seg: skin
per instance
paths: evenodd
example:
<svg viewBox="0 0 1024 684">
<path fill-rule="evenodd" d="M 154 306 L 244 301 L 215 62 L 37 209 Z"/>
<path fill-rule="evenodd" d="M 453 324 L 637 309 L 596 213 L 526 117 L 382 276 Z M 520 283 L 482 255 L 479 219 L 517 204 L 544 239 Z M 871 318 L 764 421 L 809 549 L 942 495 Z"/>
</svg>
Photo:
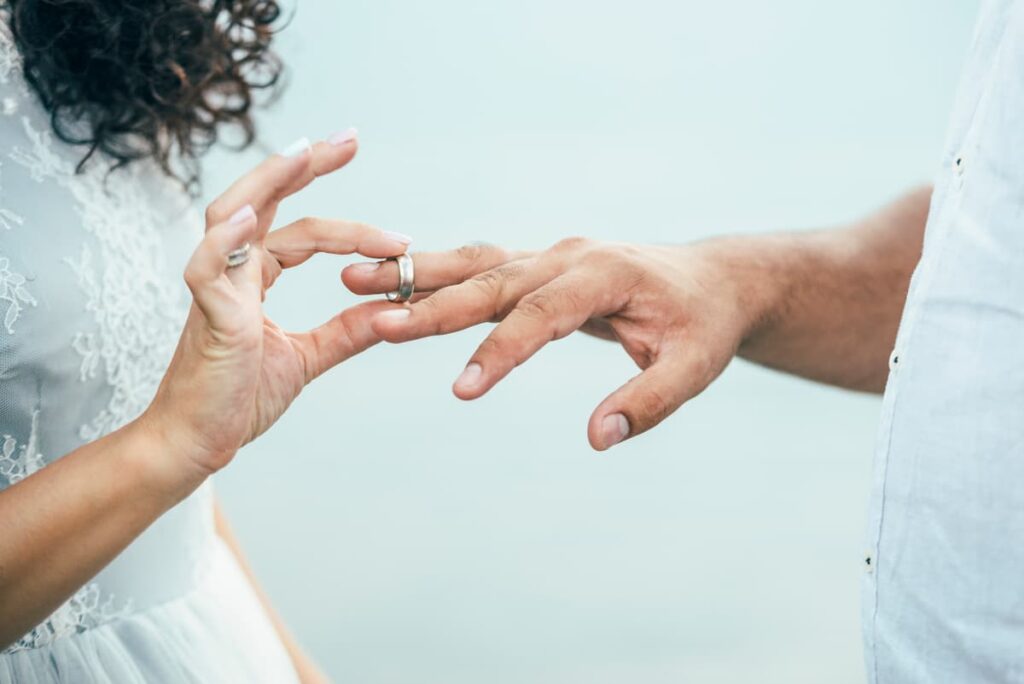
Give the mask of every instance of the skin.
<svg viewBox="0 0 1024 684">
<path fill-rule="evenodd" d="M 262 300 L 284 269 L 298 265 L 317 253 L 352 254 L 381 258 L 405 253 L 409 240 L 361 224 L 311 217 L 270 232 L 278 204 L 316 179 L 346 165 L 356 155 L 356 140 L 340 136 L 332 143 L 320 142 L 292 157 L 273 156 L 233 185 L 207 208 L 207 233 L 186 267 L 185 278 L 194 299 L 175 354 L 150 407 L 137 419 L 112 434 L 83 446 L 0 493 L 0 518 L 5 519 L 5 532 L 0 537 L 0 647 L 5 647 L 34 627 L 113 559 L 157 518 L 189 495 L 211 475 L 230 463 L 239 448 L 269 429 L 307 384 L 339 363 L 379 341 L 371 326 L 372 316 L 387 306 L 384 301 L 367 303 L 342 312 L 319 327 L 304 333 L 285 332 L 263 314 Z M 252 244 L 249 262 L 228 270 L 227 255 L 247 242 Z M 303 671 L 307 681 L 322 681 L 314 667 Z M 292 648 L 298 670 L 306 664 L 297 648 Z M 282 628 L 286 645 L 293 643 Z M 218 529 L 227 537 L 222 519 Z"/>
<path fill-rule="evenodd" d="M 931 189 L 922 187 L 853 225 L 831 230 L 715 239 L 684 246 L 644 246 L 570 238 L 543 252 L 509 252 L 492 246 L 473 246 L 450 252 L 414 255 L 419 300 L 377 314 L 372 327 L 384 340 L 395 343 L 457 331 L 488 321 L 498 321 L 454 385 L 455 395 L 466 400 L 477 399 L 546 344 L 579 330 L 619 343 L 642 371 L 599 404 L 588 423 L 588 438 L 594 449 L 603 450 L 654 427 L 715 380 L 736 355 L 779 370 L 850 389 L 880 393 L 886 382 L 890 355 L 913 269 L 920 257 Z M 356 294 L 377 294 L 394 289 L 398 278 L 394 263 L 352 265 L 343 271 L 342 280 Z"/>
</svg>

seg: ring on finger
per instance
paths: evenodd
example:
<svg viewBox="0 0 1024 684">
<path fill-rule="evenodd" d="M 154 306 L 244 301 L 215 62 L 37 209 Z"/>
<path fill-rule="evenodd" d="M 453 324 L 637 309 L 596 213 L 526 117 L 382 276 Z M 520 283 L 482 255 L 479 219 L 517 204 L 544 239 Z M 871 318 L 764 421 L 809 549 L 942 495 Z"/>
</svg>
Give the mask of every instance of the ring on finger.
<svg viewBox="0 0 1024 684">
<path fill-rule="evenodd" d="M 397 290 L 387 293 L 386 297 L 388 301 L 398 303 L 407 302 L 412 298 L 415 290 L 415 276 L 414 263 L 412 257 L 407 254 L 388 258 L 387 261 L 395 261 L 398 267 L 399 273 L 399 282 Z"/>
<path fill-rule="evenodd" d="M 243 246 L 228 253 L 227 258 L 227 268 L 234 268 L 242 265 L 249 260 L 251 245 L 246 242 Z"/>
</svg>

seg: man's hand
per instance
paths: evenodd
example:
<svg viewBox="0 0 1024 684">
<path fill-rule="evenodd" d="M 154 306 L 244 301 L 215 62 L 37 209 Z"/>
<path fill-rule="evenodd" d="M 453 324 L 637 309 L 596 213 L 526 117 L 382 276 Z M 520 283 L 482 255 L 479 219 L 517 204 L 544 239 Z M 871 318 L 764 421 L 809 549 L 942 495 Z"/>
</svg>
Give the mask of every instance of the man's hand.
<svg viewBox="0 0 1024 684">
<path fill-rule="evenodd" d="M 606 338 L 618 340 L 643 372 L 605 399 L 591 417 L 588 433 L 591 444 L 600 451 L 651 428 L 704 388 L 725 369 L 758 313 L 755 302 L 721 271 L 716 260 L 707 256 L 710 246 L 674 247 L 642 247 L 570 238 L 536 255 L 509 255 L 496 247 L 481 247 L 445 254 L 417 256 L 417 281 L 428 287 L 443 287 L 475 270 L 472 265 L 498 265 L 409 306 L 377 314 L 372 327 L 386 341 L 397 342 L 458 331 L 488 320 L 502 321 L 475 352 L 453 389 L 462 399 L 477 399 L 546 344 L 584 327 Z M 386 264 L 373 282 L 360 280 L 359 269 L 346 271 L 346 282 L 357 291 L 383 290 L 394 285 Z"/>
<path fill-rule="evenodd" d="M 604 400 L 593 413 L 587 430 L 591 444 L 600 451 L 655 426 L 714 380 L 737 353 L 758 363 L 823 382 L 858 390 L 881 391 L 888 375 L 887 365 L 912 271 L 919 258 L 931 191 L 924 187 L 846 229 L 717 239 L 676 247 L 640 246 L 570 238 L 541 253 L 511 253 L 496 247 L 470 246 L 451 252 L 414 255 L 419 294 L 417 301 L 376 314 L 371 326 L 384 341 L 399 342 L 458 331 L 486 321 L 501 321 L 477 350 L 453 388 L 462 399 L 476 399 L 549 342 L 581 330 L 618 342 L 643 371 Z M 394 263 L 352 265 L 341 274 L 346 286 L 359 295 L 393 290 L 398 277 Z"/>
</svg>

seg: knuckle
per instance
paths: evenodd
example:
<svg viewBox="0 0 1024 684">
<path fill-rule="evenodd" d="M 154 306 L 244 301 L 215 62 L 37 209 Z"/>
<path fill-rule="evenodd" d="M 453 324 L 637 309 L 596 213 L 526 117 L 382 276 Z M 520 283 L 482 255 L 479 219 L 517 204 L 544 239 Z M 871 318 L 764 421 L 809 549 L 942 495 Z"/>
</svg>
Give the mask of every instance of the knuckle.
<svg viewBox="0 0 1024 684">
<path fill-rule="evenodd" d="M 506 264 L 477 275 L 468 281 L 487 295 L 492 296 L 500 294 L 503 290 L 507 282 L 513 280 L 522 274 L 525 267 L 521 264 L 513 262 L 513 263 Z"/>
<path fill-rule="evenodd" d="M 605 267 L 615 264 L 617 268 L 628 268 L 631 262 L 629 254 L 622 249 L 610 245 L 600 244 L 589 247 L 581 258 L 581 262 L 590 265 L 600 267 Z"/>
<path fill-rule="evenodd" d="M 538 291 L 521 300 L 519 304 L 516 308 L 521 314 L 529 318 L 539 319 L 540 318 L 547 318 L 555 309 L 554 302 L 554 298 L 549 292 Z"/>
<path fill-rule="evenodd" d="M 190 290 L 194 291 L 200 286 L 200 275 L 197 268 L 193 264 L 189 264 L 184 271 L 183 277 L 186 284 Z"/>
<path fill-rule="evenodd" d="M 667 398 L 659 391 L 655 389 L 648 389 L 638 397 L 638 413 L 641 421 L 644 426 L 649 426 L 657 423 L 664 419 L 671 411 L 670 404 Z"/>
<path fill-rule="evenodd" d="M 559 252 L 574 252 L 588 249 L 592 244 L 591 239 L 581 236 L 572 236 L 560 240 L 552 247 L 552 251 Z"/>
<path fill-rule="evenodd" d="M 501 247 L 487 243 L 473 243 L 462 246 L 455 251 L 456 256 L 468 265 L 478 267 L 504 263 L 509 261 L 511 257 L 508 251 Z"/>
<path fill-rule="evenodd" d="M 708 347 L 694 352 L 694 356 L 691 361 L 691 372 L 692 376 L 701 387 L 705 387 L 712 382 L 714 378 L 718 375 L 719 362 L 717 357 Z"/>
<path fill-rule="evenodd" d="M 323 222 L 322 219 L 314 217 L 307 216 L 297 220 L 294 224 L 294 227 L 303 234 L 308 235 L 318 232 Z"/>
<path fill-rule="evenodd" d="M 485 247 L 483 244 L 475 243 L 461 246 L 455 250 L 455 255 L 461 260 L 472 264 L 478 262 L 483 256 L 485 252 Z"/>
<path fill-rule="evenodd" d="M 443 315 L 444 307 L 443 299 L 435 295 L 417 302 L 414 307 L 416 323 L 413 325 L 432 335 L 445 334 L 448 317 Z"/>
<path fill-rule="evenodd" d="M 477 351 L 477 356 L 482 358 L 503 356 L 506 354 L 507 346 L 506 342 L 500 337 L 493 335 L 484 339 L 480 344 Z"/>
<path fill-rule="evenodd" d="M 208 227 L 215 225 L 226 219 L 226 215 L 223 201 L 219 198 L 212 201 L 205 209 L 205 222 Z"/>
</svg>

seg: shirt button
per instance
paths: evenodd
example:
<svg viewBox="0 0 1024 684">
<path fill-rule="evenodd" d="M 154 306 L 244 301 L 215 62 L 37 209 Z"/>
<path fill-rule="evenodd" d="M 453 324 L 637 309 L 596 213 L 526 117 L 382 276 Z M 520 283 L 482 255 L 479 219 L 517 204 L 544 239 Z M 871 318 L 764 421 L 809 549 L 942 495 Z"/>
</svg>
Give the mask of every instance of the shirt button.
<svg viewBox="0 0 1024 684">
<path fill-rule="evenodd" d="M 895 371 L 899 363 L 899 357 L 898 350 L 894 349 L 891 353 L 889 360 L 889 367 L 890 371 Z"/>
<path fill-rule="evenodd" d="M 868 574 L 872 574 L 874 570 L 874 556 L 871 550 L 869 550 L 865 553 L 864 562 L 864 571 Z"/>
<path fill-rule="evenodd" d="M 954 161 L 953 166 L 954 173 L 959 176 L 963 175 L 965 167 L 965 161 L 962 155 L 958 155 Z"/>
</svg>

